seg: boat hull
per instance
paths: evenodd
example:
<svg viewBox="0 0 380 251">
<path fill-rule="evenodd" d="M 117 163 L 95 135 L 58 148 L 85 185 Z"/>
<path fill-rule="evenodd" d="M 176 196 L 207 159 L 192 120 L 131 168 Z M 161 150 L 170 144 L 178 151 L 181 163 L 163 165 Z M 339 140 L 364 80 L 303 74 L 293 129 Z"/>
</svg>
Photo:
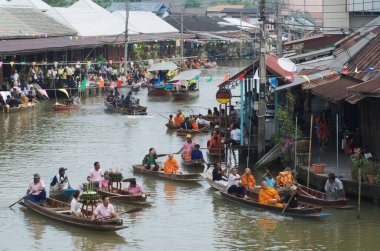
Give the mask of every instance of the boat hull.
<svg viewBox="0 0 380 251">
<path fill-rule="evenodd" d="M 59 213 L 53 208 L 59 208 L 70 209 L 70 205 L 47 197 L 47 201 L 50 207 L 44 207 L 25 199 L 23 204 L 28 208 L 41 215 L 54 220 L 60 222 L 66 223 L 72 225 L 89 229 L 105 231 L 115 231 L 127 228 L 127 226 L 120 226 L 116 224 L 115 220 L 106 220 L 102 221 L 96 220 L 91 220 L 89 216 L 90 216 L 90 212 L 84 210 L 84 213 L 87 214 L 87 217 L 77 217 L 67 214 Z"/>
<path fill-rule="evenodd" d="M 228 182 L 226 181 L 222 181 L 216 182 L 212 180 L 212 174 L 210 173 L 204 172 L 206 173 L 201 173 L 202 178 L 213 188 L 219 191 L 224 190 L 226 190 Z"/>
<path fill-rule="evenodd" d="M 181 129 L 177 129 L 177 135 L 180 136 L 186 136 L 188 134 L 193 134 L 191 135 L 195 134 L 204 133 L 209 133 L 210 126 L 206 126 L 208 127 L 205 127 L 201 129 L 196 131 L 196 130 Z"/>
<path fill-rule="evenodd" d="M 166 90 L 163 88 L 156 88 L 148 86 L 148 96 L 157 97 L 169 96 L 173 93 L 171 91 L 167 90 Z"/>
<path fill-rule="evenodd" d="M 80 106 L 74 105 L 76 106 L 72 105 L 74 106 L 69 105 L 71 106 L 61 105 L 56 105 L 52 106 L 52 110 L 53 109 L 56 111 L 72 110 L 79 110 L 80 108 Z"/>
<path fill-rule="evenodd" d="M 151 171 L 146 169 L 141 165 L 133 165 L 133 168 L 134 172 L 159 178 L 169 180 L 181 182 L 196 182 L 201 180 L 199 175 L 198 173 L 186 174 L 166 174 L 163 172 Z"/>
<path fill-rule="evenodd" d="M 176 100 L 187 100 L 194 99 L 199 97 L 199 89 L 198 91 L 194 91 L 178 92 L 173 92 L 172 95 L 173 99 Z"/>
<path fill-rule="evenodd" d="M 24 112 L 29 111 L 35 108 L 36 107 L 36 103 L 30 103 L 30 102 L 26 104 L 22 104 L 17 107 L 3 107 L 3 113 L 13 113 Z"/>
<path fill-rule="evenodd" d="M 113 112 L 119 113 L 127 115 L 147 115 L 146 111 L 148 107 L 138 106 L 135 108 L 124 108 L 112 106 L 114 105 L 110 103 L 105 99 L 104 98 L 103 102 L 107 109 Z"/>
<path fill-rule="evenodd" d="M 100 190 L 102 189 L 97 190 L 100 195 L 106 195 L 113 198 L 111 199 L 116 201 L 128 204 L 143 206 L 152 206 L 152 204 L 148 202 L 144 201 L 143 196 L 141 195 L 124 195 L 117 192 L 111 192 L 106 190 Z"/>
<path fill-rule="evenodd" d="M 347 199 L 343 199 L 332 201 L 328 201 L 324 200 L 325 196 L 325 194 L 324 193 L 304 186 L 299 184 L 297 184 L 298 188 L 300 201 L 308 203 L 325 207 L 332 207 L 337 208 L 341 207 L 344 208 L 348 208 L 346 207 L 353 208 L 349 206 L 348 205 L 348 201 Z"/>
</svg>

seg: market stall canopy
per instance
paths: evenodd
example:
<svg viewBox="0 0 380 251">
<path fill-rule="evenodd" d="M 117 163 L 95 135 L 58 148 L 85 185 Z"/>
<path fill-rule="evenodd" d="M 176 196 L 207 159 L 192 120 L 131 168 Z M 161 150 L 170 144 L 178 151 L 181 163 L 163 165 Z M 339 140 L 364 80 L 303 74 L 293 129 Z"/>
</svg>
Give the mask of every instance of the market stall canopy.
<svg viewBox="0 0 380 251">
<path fill-rule="evenodd" d="M 170 61 L 168 62 L 162 62 L 153 64 L 147 71 L 151 72 L 156 71 L 167 71 L 174 70 L 178 69 L 178 67 L 174 62 Z"/>
<path fill-rule="evenodd" d="M 200 76 L 201 72 L 200 70 L 194 69 L 192 70 L 188 70 L 181 72 L 171 80 L 171 82 L 176 81 L 185 80 L 183 81 L 190 80 L 191 80 L 199 76 Z"/>
<path fill-rule="evenodd" d="M 13 0 L 9 2 L 10 6 L 11 6 L 30 7 L 41 11 L 46 11 L 52 8 L 52 7 L 41 0 Z"/>
<path fill-rule="evenodd" d="M 139 33 L 144 34 L 170 33 L 178 33 L 179 31 L 171 25 L 153 13 L 152 12 L 136 11 L 129 11 L 129 21 L 128 28 Z M 121 19 L 123 23 L 125 23 L 126 13 L 125 11 L 116 11 L 111 14 Z"/>
<path fill-rule="evenodd" d="M 94 2 L 90 0 L 79 0 L 69 7 L 69 8 L 74 9 L 83 9 L 92 10 L 109 13 L 110 12 L 100 6 Z"/>
</svg>

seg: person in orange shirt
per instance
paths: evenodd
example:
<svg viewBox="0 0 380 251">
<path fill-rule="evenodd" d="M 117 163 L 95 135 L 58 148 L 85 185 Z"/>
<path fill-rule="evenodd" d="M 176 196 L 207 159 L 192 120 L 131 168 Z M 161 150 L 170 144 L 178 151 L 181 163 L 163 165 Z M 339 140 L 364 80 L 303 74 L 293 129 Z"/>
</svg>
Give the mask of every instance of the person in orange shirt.
<svg viewBox="0 0 380 251">
<path fill-rule="evenodd" d="M 197 123 L 194 119 L 191 119 L 190 121 L 193 127 L 194 132 L 195 131 L 199 131 L 199 127 Z"/>
<path fill-rule="evenodd" d="M 217 131 L 216 130 L 214 131 L 213 132 L 209 141 L 208 147 L 209 149 L 212 148 L 218 148 L 221 143 L 221 138 Z M 224 147 L 223 145 L 222 148 Z"/>
<path fill-rule="evenodd" d="M 184 120 L 181 114 L 182 113 L 177 113 L 175 117 L 174 116 L 174 121 L 176 125 L 180 125 L 182 124 Z"/>
<path fill-rule="evenodd" d="M 177 171 L 179 167 L 177 160 L 173 158 L 173 154 L 169 154 L 168 157 L 169 158 L 165 161 L 164 168 L 164 173 L 168 174 L 175 173 L 173 174 L 177 173 Z"/>
<path fill-rule="evenodd" d="M 241 178 L 241 183 L 247 190 L 251 190 L 255 188 L 256 181 L 255 180 L 254 176 L 252 174 L 251 170 L 248 168 L 245 169 L 245 173 Z"/>
<path fill-rule="evenodd" d="M 264 180 L 263 182 L 262 180 L 261 187 L 258 198 L 258 202 L 264 204 L 272 205 L 280 207 L 284 206 L 281 203 L 281 199 L 278 193 L 274 188 L 270 187 L 269 188 L 267 184 Z"/>
</svg>

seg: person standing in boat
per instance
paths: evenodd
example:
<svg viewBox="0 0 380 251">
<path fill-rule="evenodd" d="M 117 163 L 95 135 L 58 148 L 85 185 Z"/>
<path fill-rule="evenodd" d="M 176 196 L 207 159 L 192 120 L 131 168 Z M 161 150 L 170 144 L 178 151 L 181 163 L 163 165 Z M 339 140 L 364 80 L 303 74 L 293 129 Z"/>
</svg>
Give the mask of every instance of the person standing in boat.
<svg viewBox="0 0 380 251">
<path fill-rule="evenodd" d="M 194 148 L 191 153 L 190 158 L 191 156 L 191 160 L 195 160 L 197 161 L 202 160 L 200 161 L 205 162 L 205 159 L 204 159 L 202 151 L 200 150 L 200 146 L 199 144 L 195 144 Z"/>
<path fill-rule="evenodd" d="M 237 168 L 232 168 L 231 171 L 230 175 L 229 173 L 228 179 L 227 192 L 230 194 L 234 194 L 235 196 L 242 197 L 244 196 L 245 199 L 249 199 L 248 198 L 246 194 L 246 190 L 244 186 L 240 186 L 239 183 L 242 177 L 237 173 Z"/>
<path fill-rule="evenodd" d="M 65 172 L 67 169 L 63 167 L 59 168 L 59 173 L 56 175 L 54 177 L 51 183 L 50 184 L 50 191 L 55 191 L 69 188 L 69 184 L 67 175 L 65 175 Z"/>
<path fill-rule="evenodd" d="M 114 206 L 110 203 L 110 199 L 109 196 L 103 195 L 102 198 L 102 203 L 97 206 L 92 215 L 91 220 L 95 220 L 97 217 L 97 219 L 109 217 L 112 219 L 116 219 L 117 218 L 117 214 L 115 210 L 114 211 Z"/>
<path fill-rule="evenodd" d="M 331 173 L 328 174 L 328 179 L 326 182 L 325 187 L 326 197 L 326 201 L 330 201 L 344 199 L 345 197 L 345 193 L 343 185 L 341 181 L 337 178 L 336 178 L 335 174 Z"/>
<path fill-rule="evenodd" d="M 99 162 L 95 162 L 94 164 L 94 168 L 91 169 L 87 178 L 87 179 L 92 186 L 98 188 L 99 186 L 99 184 L 102 180 L 104 176 L 104 173 L 100 166 L 100 164 Z"/>
<path fill-rule="evenodd" d="M 152 171 L 161 171 L 161 169 L 157 163 L 156 164 L 156 160 L 157 158 L 165 156 L 165 154 L 157 154 L 155 149 L 150 147 L 149 152 L 144 158 L 142 162 L 143 165 L 145 169 Z"/>
<path fill-rule="evenodd" d="M 176 154 L 180 154 L 182 151 L 181 157 L 182 155 L 182 159 L 185 159 L 187 155 L 189 160 L 190 159 L 190 155 L 196 143 L 192 142 L 192 138 L 191 134 L 187 134 L 186 137 L 186 142 L 184 142 L 181 148 Z"/>
<path fill-rule="evenodd" d="M 38 173 L 37 173 L 35 174 L 34 175 L 34 179 L 30 183 L 25 197 L 30 201 L 34 202 L 35 203 L 43 203 L 46 199 L 46 195 L 45 184 Z"/>
</svg>

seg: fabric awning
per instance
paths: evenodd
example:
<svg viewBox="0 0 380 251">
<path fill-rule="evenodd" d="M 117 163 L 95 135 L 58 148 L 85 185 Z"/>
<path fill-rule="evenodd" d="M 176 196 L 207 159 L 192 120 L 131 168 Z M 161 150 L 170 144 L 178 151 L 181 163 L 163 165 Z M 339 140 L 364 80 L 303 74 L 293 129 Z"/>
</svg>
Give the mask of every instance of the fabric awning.
<svg viewBox="0 0 380 251">
<path fill-rule="evenodd" d="M 170 61 L 169 62 L 165 62 L 157 63 L 153 64 L 147 71 L 151 72 L 156 71 L 165 71 L 174 70 L 178 69 L 178 67 L 174 62 Z"/>
<path fill-rule="evenodd" d="M 188 80 L 191 80 L 197 77 L 198 76 L 200 76 L 201 72 L 200 70 L 192 69 L 194 70 L 189 70 L 181 72 L 170 81 Z"/>
</svg>

